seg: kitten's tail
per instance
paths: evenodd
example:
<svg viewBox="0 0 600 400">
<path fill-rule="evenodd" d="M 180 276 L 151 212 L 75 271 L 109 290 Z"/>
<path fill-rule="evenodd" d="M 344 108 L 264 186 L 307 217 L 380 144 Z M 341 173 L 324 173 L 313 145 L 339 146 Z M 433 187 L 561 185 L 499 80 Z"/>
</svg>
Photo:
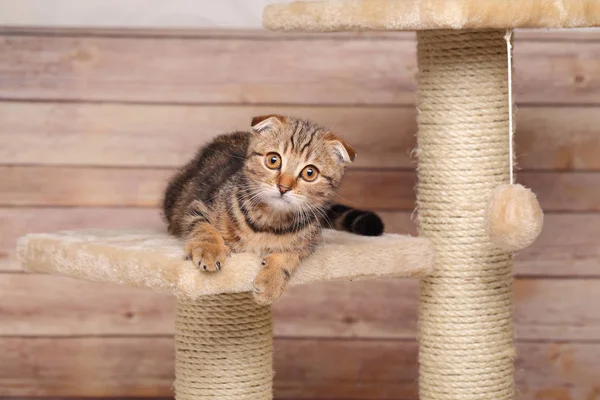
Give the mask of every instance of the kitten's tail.
<svg viewBox="0 0 600 400">
<path fill-rule="evenodd" d="M 384 230 L 384 224 L 380 217 L 374 212 L 355 209 L 341 204 L 333 204 L 327 212 L 327 221 L 322 222 L 324 227 L 342 231 L 345 231 L 365 236 L 381 236 Z"/>
</svg>

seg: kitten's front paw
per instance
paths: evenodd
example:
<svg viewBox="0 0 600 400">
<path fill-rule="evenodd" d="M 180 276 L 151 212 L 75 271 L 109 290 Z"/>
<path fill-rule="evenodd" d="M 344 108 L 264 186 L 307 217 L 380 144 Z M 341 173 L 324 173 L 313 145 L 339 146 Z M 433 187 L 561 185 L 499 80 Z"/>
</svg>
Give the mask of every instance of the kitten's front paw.
<svg viewBox="0 0 600 400">
<path fill-rule="evenodd" d="M 186 241 L 185 248 L 186 259 L 190 260 L 203 271 L 212 272 L 220 270 L 225 264 L 226 259 L 230 253 L 230 249 L 224 244 L 215 243 L 191 239 Z"/>
<path fill-rule="evenodd" d="M 267 260 L 262 264 L 266 264 L 258 273 L 254 281 L 254 290 L 253 294 L 256 302 L 262 305 L 267 305 L 271 304 L 281 296 L 286 286 L 289 275 L 284 268 L 274 265 L 270 265 Z"/>
</svg>

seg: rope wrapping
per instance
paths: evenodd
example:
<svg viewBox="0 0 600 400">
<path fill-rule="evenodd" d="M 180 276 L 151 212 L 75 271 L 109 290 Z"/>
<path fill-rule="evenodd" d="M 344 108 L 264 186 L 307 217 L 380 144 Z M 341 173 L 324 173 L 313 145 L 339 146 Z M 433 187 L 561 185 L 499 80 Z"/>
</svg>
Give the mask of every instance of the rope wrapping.
<svg viewBox="0 0 600 400">
<path fill-rule="evenodd" d="M 420 399 L 425 400 L 471 400 L 488 399 L 501 400 L 514 398 L 514 356 L 512 255 L 501 251 L 491 244 L 484 223 L 485 208 L 491 192 L 497 185 L 509 182 L 510 154 L 508 135 L 509 121 L 507 67 L 507 48 L 503 31 L 418 31 L 418 150 L 417 215 L 420 235 L 431 239 L 436 248 L 436 262 L 434 272 L 420 281 L 419 331 Z"/>
<path fill-rule="evenodd" d="M 258 306 L 250 293 L 238 293 L 202 297 L 197 300 L 178 299 L 175 327 L 176 368 L 175 392 L 177 400 L 216 400 L 272 400 L 272 382 L 273 378 L 272 357 L 272 320 L 270 307 Z"/>
</svg>

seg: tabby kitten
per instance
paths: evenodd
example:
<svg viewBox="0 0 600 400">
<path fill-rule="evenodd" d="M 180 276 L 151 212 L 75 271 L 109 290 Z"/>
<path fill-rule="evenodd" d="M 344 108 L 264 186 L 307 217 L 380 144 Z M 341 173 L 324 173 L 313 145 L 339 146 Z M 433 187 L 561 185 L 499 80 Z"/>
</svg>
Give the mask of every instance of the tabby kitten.
<svg viewBox="0 0 600 400">
<path fill-rule="evenodd" d="M 344 173 L 344 167 L 355 159 L 355 151 L 336 135 L 309 121 L 276 115 L 254 117 L 251 132 L 237 132 L 220 136 L 199 150 L 195 157 L 172 178 L 166 190 L 163 206 L 170 233 L 185 239 L 185 255 L 204 271 L 211 272 L 223 268 L 230 252 L 255 252 L 263 257 L 263 267 L 254 280 L 254 297 L 259 304 L 270 304 L 282 294 L 288 280 L 301 261 L 312 253 L 320 240 L 322 225 L 329 223 L 336 229 L 367 235 L 381 235 L 384 226 L 377 215 L 340 205 L 329 206 Z"/>
</svg>

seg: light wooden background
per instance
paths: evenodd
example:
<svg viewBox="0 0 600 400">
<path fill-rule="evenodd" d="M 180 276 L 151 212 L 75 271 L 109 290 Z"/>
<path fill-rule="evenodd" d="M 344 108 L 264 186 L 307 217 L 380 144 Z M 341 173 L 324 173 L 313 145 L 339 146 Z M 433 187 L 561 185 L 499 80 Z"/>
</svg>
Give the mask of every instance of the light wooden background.
<svg viewBox="0 0 600 400">
<path fill-rule="evenodd" d="M 101 396 L 112 397 L 137 396 L 170 397 L 173 377 L 173 300 L 165 296 L 117 286 L 90 284 L 65 278 L 22 274 L 14 258 L 15 238 L 28 232 L 94 227 L 155 227 L 161 224 L 156 206 L 167 177 L 203 143 L 219 132 L 247 127 L 252 115 L 278 111 L 312 118 L 344 134 L 360 153 L 340 192 L 345 202 L 381 211 L 391 232 L 415 233 L 410 217 L 414 204 L 415 160 L 409 156 L 414 144 L 415 43 L 413 34 L 306 36 L 224 31 L 216 33 L 169 31 L 4 30 L 0 38 L 0 396 L 27 397 Z M 600 35 L 596 33 L 518 33 L 515 45 L 519 181 L 535 190 L 546 213 L 545 229 L 536 245 L 516 257 L 516 327 L 519 357 L 517 363 L 519 400 L 600 400 Z M 291 289 L 275 307 L 276 353 L 276 394 L 278 399 L 415 399 L 417 395 L 416 281 L 393 280 L 315 285 Z"/>
</svg>

